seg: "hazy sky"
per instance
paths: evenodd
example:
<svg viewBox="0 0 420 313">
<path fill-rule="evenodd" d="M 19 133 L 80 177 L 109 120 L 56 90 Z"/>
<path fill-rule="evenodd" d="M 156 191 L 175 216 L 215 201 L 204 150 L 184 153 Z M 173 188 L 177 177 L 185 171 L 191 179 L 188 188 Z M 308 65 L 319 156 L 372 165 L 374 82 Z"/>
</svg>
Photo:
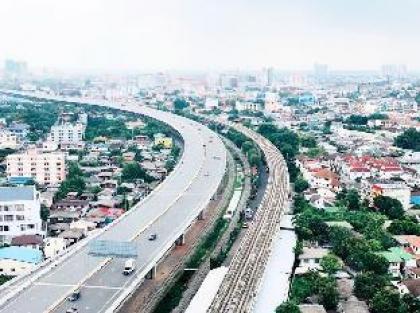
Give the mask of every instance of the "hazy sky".
<svg viewBox="0 0 420 313">
<path fill-rule="evenodd" d="M 327 63 L 332 69 L 377 69 L 384 63 L 406 64 L 411 69 L 420 70 L 420 0 L 0 0 L 0 59 L 11 58 L 27 61 L 31 67 L 55 67 L 65 69 L 124 69 L 143 70 L 166 69 L 257 69 L 263 66 L 272 66 L 282 69 L 311 69 L 314 62 Z"/>
</svg>

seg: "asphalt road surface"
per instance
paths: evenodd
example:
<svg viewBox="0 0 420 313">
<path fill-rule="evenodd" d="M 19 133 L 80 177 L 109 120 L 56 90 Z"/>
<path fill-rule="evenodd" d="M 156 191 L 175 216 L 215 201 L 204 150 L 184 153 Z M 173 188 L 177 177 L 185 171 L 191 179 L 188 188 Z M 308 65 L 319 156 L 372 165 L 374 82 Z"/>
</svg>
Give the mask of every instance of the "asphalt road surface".
<svg viewBox="0 0 420 313">
<path fill-rule="evenodd" d="M 80 313 L 87 312 L 105 312 L 115 300 L 123 294 L 134 280 L 145 276 L 149 271 L 164 254 L 211 200 L 223 177 L 226 165 L 226 150 L 220 138 L 206 127 L 182 117 L 132 104 L 121 107 L 114 104 L 93 103 L 103 105 L 117 107 L 156 118 L 169 124 L 179 132 L 184 141 L 184 153 L 177 167 L 153 193 L 133 208 L 131 213 L 99 236 L 99 240 L 133 240 L 138 248 L 138 255 L 136 272 L 129 276 L 124 276 L 122 272 L 125 259 L 108 259 L 88 255 L 88 247 L 84 247 L 79 251 L 41 277 L 34 280 L 30 286 L 0 307 L 0 313 L 65 312 L 68 307 L 77 307 Z M 70 303 L 64 299 L 75 289 L 81 287 L 81 296 L 78 301 Z M 156 240 L 149 242 L 148 237 L 152 232 L 158 235 Z M 75 98 L 75 102 L 88 103 Z"/>
</svg>

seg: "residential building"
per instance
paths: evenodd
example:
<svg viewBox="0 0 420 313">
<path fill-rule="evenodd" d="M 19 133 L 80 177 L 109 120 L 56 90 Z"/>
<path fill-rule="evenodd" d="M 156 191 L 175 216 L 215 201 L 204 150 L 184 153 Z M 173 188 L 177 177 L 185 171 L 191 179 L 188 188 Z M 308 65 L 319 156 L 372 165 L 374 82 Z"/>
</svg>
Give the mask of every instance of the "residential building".
<svg viewBox="0 0 420 313">
<path fill-rule="evenodd" d="M 31 270 L 38 264 L 42 262 L 43 258 L 42 253 L 40 250 L 24 247 L 6 247 L 1 249 L 0 250 L 0 274 L 8 276 L 16 276 L 24 273 Z"/>
<path fill-rule="evenodd" d="M 18 136 L 10 131 L 11 130 L 4 129 L 0 129 L 0 149 L 15 149 L 19 147 L 20 143 Z"/>
<path fill-rule="evenodd" d="M 371 187 L 371 195 L 372 199 L 379 195 L 383 196 L 387 196 L 400 201 L 404 209 L 404 210 L 408 210 L 410 206 L 411 189 L 404 183 L 391 181 L 389 182 L 384 182 L 374 183 Z"/>
<path fill-rule="evenodd" d="M 44 239 L 44 254 L 46 259 L 51 258 L 61 254 L 65 252 L 66 248 L 67 248 L 66 241 L 64 238 L 50 237 L 48 237 Z"/>
<path fill-rule="evenodd" d="M 30 126 L 26 124 L 22 123 L 19 123 L 13 122 L 8 126 L 8 130 L 13 134 L 21 141 L 23 141 L 29 132 L 30 130 Z"/>
<path fill-rule="evenodd" d="M 0 243 L 10 243 L 14 237 L 24 235 L 39 235 L 43 236 L 45 232 L 42 227 L 42 221 L 40 217 L 40 202 L 39 195 L 34 186 L 25 186 L 21 187 L 0 187 Z"/>
<path fill-rule="evenodd" d="M 393 247 L 388 250 L 377 253 L 384 257 L 388 261 L 389 265 L 388 271 L 390 275 L 394 278 L 399 278 L 405 276 L 407 273 L 407 269 L 416 267 L 416 262 L 414 257 L 403 249 L 399 247 Z"/>
<path fill-rule="evenodd" d="M 25 152 L 12 154 L 6 157 L 7 171 L 7 177 L 31 177 L 35 179 L 38 184 L 45 185 L 51 185 L 55 186 L 60 184 L 66 177 L 65 154 L 62 152 L 52 152 L 44 153 L 36 149 L 30 149 Z"/>
<path fill-rule="evenodd" d="M 83 138 L 84 140 L 85 125 L 81 123 L 73 123 L 66 122 L 58 124 L 52 126 L 48 139 L 49 141 L 58 145 L 63 149 L 78 148 L 82 148 L 84 145 Z"/>
<path fill-rule="evenodd" d="M 14 237 L 13 236 L 11 243 L 12 246 L 17 246 L 26 247 L 34 249 L 41 249 L 42 247 L 43 241 L 43 237 L 39 235 L 22 235 Z"/>
<path fill-rule="evenodd" d="M 312 270 L 317 270 L 321 269 L 320 263 L 322 258 L 328 254 L 329 250 L 324 248 L 320 248 L 304 247 L 303 250 L 302 254 L 300 254 L 298 258 L 299 260 L 299 265 L 296 269 L 296 274 L 302 274 Z"/>
<path fill-rule="evenodd" d="M 172 138 L 170 137 L 165 136 L 164 134 L 159 133 L 154 135 L 154 144 L 157 145 L 161 145 L 165 148 L 169 149 L 172 148 L 173 142 Z"/>
</svg>

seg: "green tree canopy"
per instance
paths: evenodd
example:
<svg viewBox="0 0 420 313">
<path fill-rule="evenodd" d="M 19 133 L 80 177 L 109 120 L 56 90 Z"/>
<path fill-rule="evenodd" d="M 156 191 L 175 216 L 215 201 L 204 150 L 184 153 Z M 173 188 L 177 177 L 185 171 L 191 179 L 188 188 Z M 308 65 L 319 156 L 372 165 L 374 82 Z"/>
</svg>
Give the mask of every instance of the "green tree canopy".
<svg viewBox="0 0 420 313">
<path fill-rule="evenodd" d="M 407 149 L 411 149 L 415 151 L 420 151 L 420 131 L 418 131 L 414 128 L 409 128 L 411 129 L 406 130 L 401 134 L 395 138 L 394 145 L 400 148 Z"/>
<path fill-rule="evenodd" d="M 322 258 L 320 264 L 324 272 L 325 272 L 330 275 L 332 275 L 334 274 L 342 268 L 341 262 L 340 261 L 336 256 L 332 254 L 328 254 Z"/>
<path fill-rule="evenodd" d="M 277 307 L 275 313 L 299 313 L 301 312 L 299 308 L 294 302 L 288 301 L 283 303 Z"/>
<path fill-rule="evenodd" d="M 148 182 L 152 180 L 151 178 L 141 166 L 136 162 L 131 162 L 124 165 L 122 173 L 122 177 L 121 177 L 123 181 L 132 182 L 139 179 L 146 180 L 144 181 Z"/>
<path fill-rule="evenodd" d="M 404 210 L 400 201 L 387 196 L 380 196 L 382 195 L 375 197 L 374 201 L 374 205 L 379 211 L 387 216 L 391 219 L 396 219 L 401 218 L 404 214 Z"/>
</svg>

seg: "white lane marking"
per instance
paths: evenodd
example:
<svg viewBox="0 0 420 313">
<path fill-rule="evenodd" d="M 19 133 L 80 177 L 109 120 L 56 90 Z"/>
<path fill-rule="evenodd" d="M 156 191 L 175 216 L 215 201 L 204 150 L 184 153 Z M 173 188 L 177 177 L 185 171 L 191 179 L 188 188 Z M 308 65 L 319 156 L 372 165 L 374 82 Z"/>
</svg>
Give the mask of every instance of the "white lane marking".
<svg viewBox="0 0 420 313">
<path fill-rule="evenodd" d="M 77 288 L 98 289 L 117 290 L 121 290 L 124 288 L 120 287 L 116 287 L 101 285 L 77 285 L 67 284 L 47 283 L 34 283 L 35 285 L 42 286 L 51 286 L 60 287 Z"/>
</svg>

